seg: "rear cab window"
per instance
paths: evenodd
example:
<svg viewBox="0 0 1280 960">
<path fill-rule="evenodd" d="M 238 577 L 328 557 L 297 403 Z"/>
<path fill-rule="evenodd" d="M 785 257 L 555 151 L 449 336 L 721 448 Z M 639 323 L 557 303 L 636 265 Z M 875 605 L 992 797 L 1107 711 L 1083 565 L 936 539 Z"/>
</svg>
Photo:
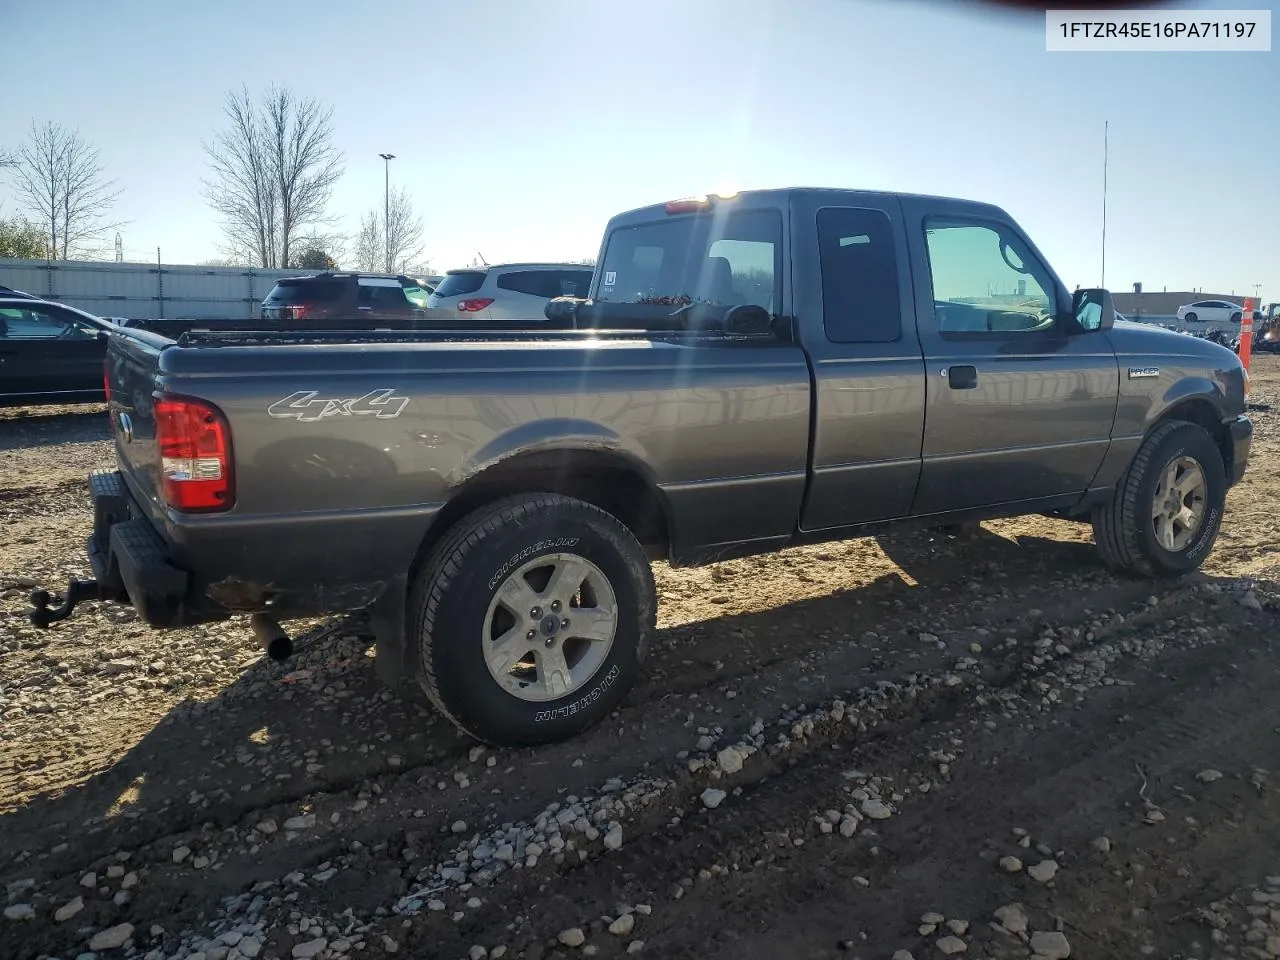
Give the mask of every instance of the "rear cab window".
<svg viewBox="0 0 1280 960">
<path fill-rule="evenodd" d="M 610 234 L 598 272 L 600 279 L 596 298 L 599 302 L 680 305 L 695 303 L 729 307 L 754 303 L 773 314 L 778 312 L 782 220 L 778 210 L 735 210 L 721 207 L 710 212 L 669 216 L 645 223 L 619 226 Z"/>
<path fill-rule="evenodd" d="M 487 273 L 483 271 L 459 271 L 448 273 L 437 287 L 434 295 L 438 297 L 451 297 L 464 296 L 477 292 L 483 286 Z"/>
<path fill-rule="evenodd" d="M 332 279 L 299 278 L 279 280 L 266 297 L 267 301 L 286 305 L 293 304 L 335 302 L 342 297 L 345 285 L 341 280 Z"/>
</svg>

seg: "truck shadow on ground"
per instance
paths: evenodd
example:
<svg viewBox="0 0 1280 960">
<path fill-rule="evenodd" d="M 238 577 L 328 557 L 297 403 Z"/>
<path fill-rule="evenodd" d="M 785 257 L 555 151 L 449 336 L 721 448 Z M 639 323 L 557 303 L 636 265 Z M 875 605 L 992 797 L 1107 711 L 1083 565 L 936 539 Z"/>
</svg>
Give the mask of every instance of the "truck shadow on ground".
<svg viewBox="0 0 1280 960">
<path fill-rule="evenodd" d="M 273 805 L 292 802 L 318 791 L 339 792 L 386 776 L 416 775 L 423 791 L 451 778 L 453 766 L 474 744 L 433 710 L 414 684 L 389 691 L 376 680 L 367 640 L 357 638 L 350 619 L 314 627 L 303 652 L 286 666 L 259 660 L 207 702 L 189 699 L 178 704 L 108 768 L 59 793 L 36 795 L 26 806 L 0 818 L 0 849 L 32 851 L 29 859 L 0 868 L 0 876 L 61 875 L 116 850 L 129 849 L 206 823 L 222 828 Z M 882 538 L 881 547 L 902 569 L 860 588 L 806 599 L 759 612 L 727 616 L 660 630 L 644 676 L 621 709 L 622 721 L 651 720 L 657 710 L 673 710 L 683 719 L 683 698 L 659 708 L 673 694 L 710 687 L 730 677 L 760 674 L 771 664 L 813 653 L 836 636 L 855 638 L 870 630 L 891 634 L 904 612 L 936 604 L 954 607 L 976 577 L 1013 587 L 1097 568 L 1091 544 L 1030 537 L 1015 541 L 986 532 L 955 539 L 931 532 Z M 618 756 L 617 717 L 569 743 L 520 754 L 530 761 L 521 777 L 537 777 L 528 767 L 543 766 L 548 778 L 580 756 L 600 763 L 589 772 L 602 778 L 611 764 L 625 771 L 668 756 L 672 749 L 650 737 L 635 756 Z M 732 666 L 728 673 L 713 666 L 716 660 Z"/>
</svg>

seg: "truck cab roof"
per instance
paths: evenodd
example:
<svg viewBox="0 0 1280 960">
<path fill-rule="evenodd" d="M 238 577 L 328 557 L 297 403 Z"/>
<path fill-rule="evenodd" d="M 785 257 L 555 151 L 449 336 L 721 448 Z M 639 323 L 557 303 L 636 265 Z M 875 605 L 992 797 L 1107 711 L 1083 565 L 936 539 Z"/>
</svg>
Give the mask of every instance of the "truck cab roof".
<svg viewBox="0 0 1280 960">
<path fill-rule="evenodd" d="M 710 193 L 699 196 L 682 198 L 632 209 L 615 215 L 609 222 L 611 226 L 623 225 L 629 222 L 642 222 L 669 216 L 709 210 L 722 204 L 731 209 L 786 209 L 799 194 L 829 200 L 833 205 L 855 206 L 860 202 L 875 200 L 881 202 L 889 198 L 943 201 L 950 205 L 963 204 L 975 215 L 1000 219 L 1008 217 L 1004 210 L 989 203 L 931 195 L 845 188 L 792 186 L 746 190 L 734 193 Z"/>
</svg>

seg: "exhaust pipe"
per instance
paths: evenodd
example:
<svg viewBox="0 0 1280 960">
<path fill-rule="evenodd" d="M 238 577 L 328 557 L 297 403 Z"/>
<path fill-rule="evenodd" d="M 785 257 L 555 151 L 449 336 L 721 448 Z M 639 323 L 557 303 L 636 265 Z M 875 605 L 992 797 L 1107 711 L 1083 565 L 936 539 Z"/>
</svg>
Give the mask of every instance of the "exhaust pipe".
<svg viewBox="0 0 1280 960">
<path fill-rule="evenodd" d="M 250 619 L 250 627 L 255 637 L 262 646 L 270 659 L 277 662 L 284 662 L 293 655 L 293 642 L 276 619 L 265 613 L 253 613 Z"/>
</svg>

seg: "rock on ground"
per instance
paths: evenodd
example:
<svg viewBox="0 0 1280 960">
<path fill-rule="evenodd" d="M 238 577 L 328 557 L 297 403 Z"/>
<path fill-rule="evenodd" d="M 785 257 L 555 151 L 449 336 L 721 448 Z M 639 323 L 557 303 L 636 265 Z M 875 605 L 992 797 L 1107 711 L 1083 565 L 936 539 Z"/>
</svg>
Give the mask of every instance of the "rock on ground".
<svg viewBox="0 0 1280 960">
<path fill-rule="evenodd" d="M 635 917 L 631 914 L 624 914 L 613 921 L 609 927 L 609 932 L 614 935 L 620 937 L 629 935 L 633 931 L 635 924 Z"/>
<path fill-rule="evenodd" d="M 75 916 L 83 910 L 84 906 L 84 902 L 82 897 L 78 896 L 73 899 L 56 910 L 54 915 L 56 922 L 64 922 Z"/>
<path fill-rule="evenodd" d="M 717 754 L 717 763 L 722 772 L 728 775 L 736 774 L 742 770 L 744 765 L 744 757 L 737 747 L 731 746 L 723 749 Z"/>
<path fill-rule="evenodd" d="M 1038 960 L 1065 960 L 1071 955 L 1071 950 L 1068 940 L 1062 932 L 1042 932 L 1038 931 L 1031 935 L 1030 945 Z"/>
<path fill-rule="evenodd" d="M 134 928 L 132 924 L 124 923 L 105 929 L 95 934 L 89 942 L 90 949 L 95 951 L 113 949 L 123 946 L 132 936 Z"/>
<path fill-rule="evenodd" d="M 1040 883 L 1047 883 L 1053 880 L 1058 872 L 1059 866 L 1054 860 L 1046 860 L 1038 863 L 1027 869 L 1027 873 L 1031 878 Z"/>
<path fill-rule="evenodd" d="M 1023 905 L 1019 903 L 999 907 L 994 914 L 995 920 L 1007 931 L 1017 934 L 1025 933 L 1029 926 L 1029 919 Z"/>
<path fill-rule="evenodd" d="M 301 943 L 293 947 L 291 954 L 295 960 L 308 960 L 317 956 L 327 948 L 328 942 L 326 938 L 321 937 Z"/>
<path fill-rule="evenodd" d="M 559 933 L 557 940 L 563 945 L 567 947 L 574 948 L 581 947 L 585 942 L 586 937 L 582 929 L 577 927 L 564 930 Z"/>
</svg>

